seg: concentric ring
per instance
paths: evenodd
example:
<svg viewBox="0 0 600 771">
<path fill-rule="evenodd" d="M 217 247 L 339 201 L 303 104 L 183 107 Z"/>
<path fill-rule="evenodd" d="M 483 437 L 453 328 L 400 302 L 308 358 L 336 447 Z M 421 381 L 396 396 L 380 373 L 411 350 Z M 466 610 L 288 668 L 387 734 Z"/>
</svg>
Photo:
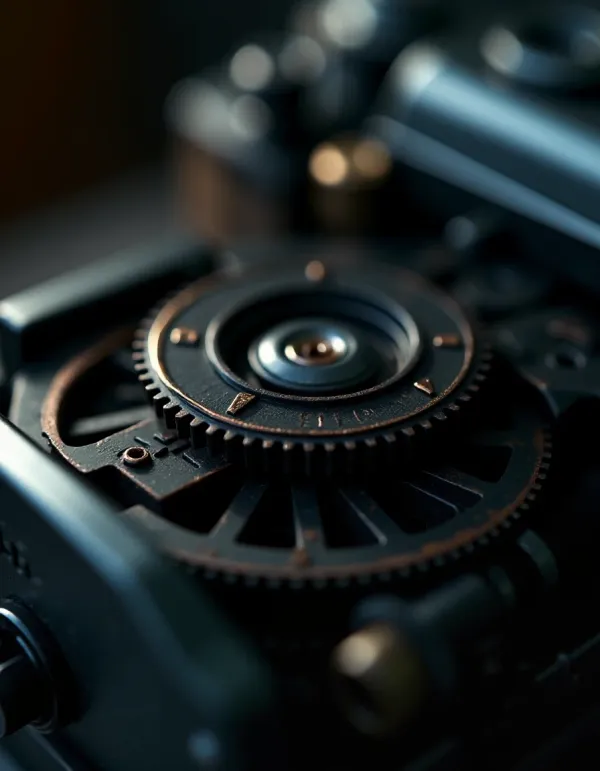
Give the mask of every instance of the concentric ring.
<svg viewBox="0 0 600 771">
<path fill-rule="evenodd" d="M 469 320 L 452 299 L 414 274 L 382 265 L 352 264 L 347 269 L 328 272 L 318 283 L 306 279 L 305 264 L 294 261 L 275 272 L 268 265 L 216 282 L 199 281 L 174 297 L 140 330 L 134 346 L 136 366 L 159 415 L 199 447 L 207 443 L 221 453 L 224 444 L 233 460 L 242 455 L 262 468 L 272 467 L 260 457 L 280 455 L 277 468 L 305 470 L 308 455 L 319 461 L 309 463 L 311 469 L 339 468 L 341 460 L 359 449 L 370 454 L 407 447 L 417 433 L 443 421 L 476 394 L 489 367 L 490 351 L 476 338 Z M 253 343 L 273 327 L 305 317 L 324 317 L 359 327 L 379 361 L 378 374 L 357 389 L 304 393 L 274 389 L 254 376 L 249 360 Z M 180 344 L 182 329 L 191 331 L 192 345 Z"/>
</svg>

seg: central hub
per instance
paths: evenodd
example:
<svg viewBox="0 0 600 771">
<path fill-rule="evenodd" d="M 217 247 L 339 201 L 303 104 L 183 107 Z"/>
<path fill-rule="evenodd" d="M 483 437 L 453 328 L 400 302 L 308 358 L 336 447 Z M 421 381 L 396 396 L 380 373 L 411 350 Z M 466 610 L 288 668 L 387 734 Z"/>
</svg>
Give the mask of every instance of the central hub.
<svg viewBox="0 0 600 771">
<path fill-rule="evenodd" d="M 331 339 L 321 338 L 311 338 L 313 339 L 295 341 L 287 345 L 284 352 L 287 358 L 294 363 L 309 366 L 318 366 L 334 363 L 344 356 L 347 349 L 345 341 L 339 335 Z"/>
<path fill-rule="evenodd" d="M 249 363 L 257 376 L 279 388 L 302 391 L 325 391 L 342 388 L 346 389 L 366 381 L 373 375 L 375 367 L 372 352 L 357 330 L 335 320 L 320 318 L 307 318 L 279 324 L 262 335 L 251 346 L 249 352 Z"/>
</svg>

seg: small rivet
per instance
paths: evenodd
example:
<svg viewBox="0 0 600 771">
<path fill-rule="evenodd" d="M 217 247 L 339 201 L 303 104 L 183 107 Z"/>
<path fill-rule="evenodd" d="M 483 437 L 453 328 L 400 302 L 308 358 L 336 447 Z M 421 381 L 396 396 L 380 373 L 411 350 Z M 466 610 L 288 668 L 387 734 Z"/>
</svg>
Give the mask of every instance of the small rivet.
<svg viewBox="0 0 600 771">
<path fill-rule="evenodd" d="M 122 455 L 122 459 L 125 464 L 129 466 L 138 466 L 146 464 L 151 460 L 151 456 L 146 448 L 139 446 L 133 446 L 126 449 Z"/>
<path fill-rule="evenodd" d="M 199 336 L 197 331 L 193 329 L 184 327 L 175 327 L 170 334 L 170 340 L 173 344 L 191 347 L 197 346 L 199 342 Z"/>
</svg>

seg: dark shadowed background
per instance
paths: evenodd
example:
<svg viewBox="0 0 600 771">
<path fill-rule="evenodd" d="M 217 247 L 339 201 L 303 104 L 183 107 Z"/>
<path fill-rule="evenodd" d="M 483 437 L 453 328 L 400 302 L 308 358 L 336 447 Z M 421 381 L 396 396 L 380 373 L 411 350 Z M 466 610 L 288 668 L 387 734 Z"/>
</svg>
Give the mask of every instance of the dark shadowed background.
<svg viewBox="0 0 600 771">
<path fill-rule="evenodd" d="M 169 89 L 178 79 L 216 61 L 257 32 L 282 26 L 293 0 L 262 0 L 259 4 L 242 0 L 54 0 L 50 2 L 21 1 L 4 6 L 0 28 L 2 115 L 0 130 L 0 297 L 82 262 L 97 258 L 112 250 L 141 241 L 171 226 L 167 141 L 163 127 L 162 106 Z"/>
</svg>

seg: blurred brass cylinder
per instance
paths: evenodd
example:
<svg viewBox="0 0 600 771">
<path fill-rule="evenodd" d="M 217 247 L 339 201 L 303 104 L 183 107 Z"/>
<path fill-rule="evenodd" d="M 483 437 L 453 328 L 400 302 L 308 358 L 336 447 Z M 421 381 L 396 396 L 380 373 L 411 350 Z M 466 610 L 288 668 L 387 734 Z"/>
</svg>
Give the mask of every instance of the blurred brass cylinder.
<svg viewBox="0 0 600 771">
<path fill-rule="evenodd" d="M 419 715 L 427 694 L 427 680 L 425 670 L 418 654 L 404 637 L 390 626 L 382 623 L 368 626 L 348 636 L 334 649 L 331 662 L 333 672 L 335 694 L 342 712 L 353 726 L 363 734 L 378 737 L 384 737 L 403 728 Z"/>
<path fill-rule="evenodd" d="M 383 193 L 390 178 L 393 163 L 388 149 L 380 142 L 356 135 L 343 135 L 317 146 L 310 155 L 308 167 L 310 208 L 316 223 L 327 232 L 336 235 L 355 235 L 370 230 L 378 220 Z"/>
</svg>

